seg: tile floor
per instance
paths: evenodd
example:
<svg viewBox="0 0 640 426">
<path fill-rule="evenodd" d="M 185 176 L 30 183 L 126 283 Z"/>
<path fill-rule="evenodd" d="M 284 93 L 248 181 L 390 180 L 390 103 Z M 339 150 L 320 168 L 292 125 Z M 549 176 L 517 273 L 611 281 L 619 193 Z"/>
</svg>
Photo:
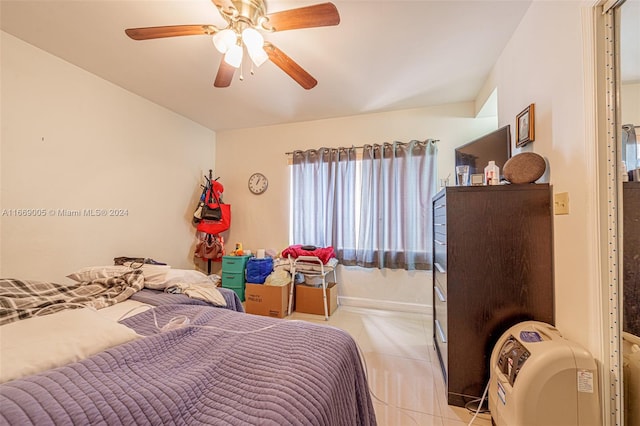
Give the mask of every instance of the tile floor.
<svg viewBox="0 0 640 426">
<path fill-rule="evenodd" d="M 351 334 L 362 350 L 367 368 L 369 383 L 379 426 L 466 426 L 473 416 L 466 409 L 450 406 L 446 403 L 443 378 L 432 341 L 432 326 L 430 318 L 426 315 L 404 313 L 340 306 L 327 322 L 322 316 L 305 314 L 294 312 L 288 319 L 307 320 L 340 328 Z M 479 414 L 473 423 L 474 426 L 491 426 L 489 414 Z"/>
</svg>

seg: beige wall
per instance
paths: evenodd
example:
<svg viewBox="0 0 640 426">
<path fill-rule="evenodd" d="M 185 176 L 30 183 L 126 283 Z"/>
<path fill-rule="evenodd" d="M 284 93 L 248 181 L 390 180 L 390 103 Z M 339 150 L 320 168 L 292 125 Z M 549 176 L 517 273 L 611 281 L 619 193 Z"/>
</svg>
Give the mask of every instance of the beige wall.
<svg viewBox="0 0 640 426">
<path fill-rule="evenodd" d="M 620 95 L 621 103 L 620 107 L 621 113 L 621 120 L 623 124 L 633 124 L 637 126 L 640 125 L 640 83 L 629 83 L 627 84 L 622 84 L 620 91 Z"/>
<path fill-rule="evenodd" d="M 533 151 L 545 157 L 549 165 L 549 179 L 555 193 L 568 191 L 570 200 L 570 215 L 554 216 L 556 319 L 556 325 L 566 337 L 583 345 L 598 358 L 603 344 L 601 334 L 601 294 L 598 264 L 597 170 L 595 141 L 589 136 L 586 112 L 588 84 L 585 80 L 587 65 L 584 57 L 583 12 L 584 3 L 572 1 L 568 2 L 533 2 L 530 8 L 494 68 L 491 79 L 498 85 L 499 125 L 514 124 L 516 115 L 530 103 L 535 103 L 535 142 L 525 147 L 522 151 Z"/>
<path fill-rule="evenodd" d="M 199 192 L 198 187 L 202 171 L 213 167 L 215 136 L 213 132 L 23 42 L 3 32 L 2 39 L 0 182 L 0 211 L 5 212 L 0 218 L 0 276 L 62 281 L 65 275 L 82 266 L 110 264 L 115 256 L 145 256 L 168 262 L 177 267 L 193 267 L 191 256 L 194 233 L 190 220 Z M 121 217 L 84 217 L 84 209 L 126 209 L 126 215 Z M 16 209 L 44 209 L 45 217 L 17 217 L 11 214 Z M 60 217 L 59 209 L 81 212 L 81 216 Z"/>
<path fill-rule="evenodd" d="M 439 177 L 453 175 L 453 148 L 497 127 L 496 117 L 475 119 L 473 102 L 280 126 L 226 132 L 217 136 L 212 132 L 2 32 L 2 133 L 0 187 L 0 210 L 45 209 L 45 217 L 0 217 L 0 275 L 25 278 L 59 280 L 77 267 L 109 263 L 118 255 L 147 256 L 166 261 L 177 267 L 192 267 L 193 230 L 190 221 L 201 173 L 209 168 L 216 156 L 215 173 L 225 185 L 224 200 L 233 204 L 233 227 L 227 235 L 228 249 L 238 240 L 248 248 L 266 247 L 280 250 L 288 245 L 288 175 L 286 150 L 429 138 L 440 138 Z M 428 272 L 340 269 L 341 296 L 352 298 L 351 303 L 383 307 L 423 311 L 431 302 Z M 246 184 L 249 174 L 260 170 L 270 178 L 270 189 L 259 197 L 249 195 Z M 127 209 L 126 217 L 84 217 L 84 209 Z M 82 216 L 60 217 L 60 209 L 79 212 Z"/>
<path fill-rule="evenodd" d="M 232 226 L 227 236 L 228 248 L 241 241 L 246 249 L 269 248 L 279 251 L 289 246 L 288 222 L 289 179 L 286 152 L 298 149 L 360 145 L 398 140 L 403 141 L 432 138 L 439 139 L 438 175 L 445 178 L 449 173 L 453 182 L 454 148 L 496 128 L 497 117 L 474 118 L 475 104 L 471 102 L 458 104 L 365 115 L 269 127 L 221 132 L 217 132 L 216 176 L 220 176 L 225 187 L 224 200 L 232 204 L 233 215 Z M 343 303 L 347 304 L 395 309 L 426 311 L 425 305 L 431 305 L 430 273 L 423 271 L 415 272 L 369 269 L 352 267 L 339 269 L 339 294 Z M 250 194 L 247 188 L 247 178 L 257 170 L 269 177 L 269 187 L 265 194 L 257 196 Z"/>
</svg>

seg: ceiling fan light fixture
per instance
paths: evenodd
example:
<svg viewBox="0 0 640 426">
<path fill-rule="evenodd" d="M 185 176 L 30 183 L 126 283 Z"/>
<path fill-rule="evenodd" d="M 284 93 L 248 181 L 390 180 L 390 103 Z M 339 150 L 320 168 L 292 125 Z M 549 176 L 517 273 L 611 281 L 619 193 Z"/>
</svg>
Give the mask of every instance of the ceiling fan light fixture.
<svg viewBox="0 0 640 426">
<path fill-rule="evenodd" d="M 241 68 L 245 47 L 250 58 L 252 75 L 254 65 L 259 66 L 269 60 L 304 88 L 308 90 L 317 85 L 317 80 L 286 54 L 272 44 L 264 41 L 261 31 L 272 32 L 339 25 L 340 16 L 335 5 L 330 2 L 289 9 L 267 14 L 264 0 L 211 0 L 228 25 L 223 29 L 211 24 L 174 25 L 125 29 L 125 33 L 133 40 L 146 40 L 180 36 L 205 35 L 211 37 L 216 50 L 223 54 L 214 83 L 214 87 L 229 87 L 236 68 Z"/>
<path fill-rule="evenodd" d="M 231 48 L 233 46 L 237 44 L 237 36 L 236 32 L 231 29 L 227 28 L 214 34 L 212 38 L 214 45 L 219 52 L 224 54 L 228 52 Z"/>
<path fill-rule="evenodd" d="M 268 56 L 263 47 L 264 43 L 264 39 L 261 33 L 253 28 L 249 27 L 242 30 L 242 40 L 247 49 L 249 55 L 251 59 L 256 66 L 262 65 L 268 58 Z"/>
<path fill-rule="evenodd" d="M 242 30 L 242 39 L 248 50 L 250 50 L 262 47 L 264 43 L 264 39 L 262 35 L 254 28 L 249 27 Z"/>
<path fill-rule="evenodd" d="M 269 57 L 265 50 L 261 47 L 260 48 L 254 51 L 250 50 L 248 50 L 249 55 L 252 61 L 255 65 L 259 67 L 260 66 L 267 61 Z"/>
<path fill-rule="evenodd" d="M 239 44 L 235 44 L 229 48 L 225 54 L 224 59 L 225 62 L 235 68 L 239 67 L 242 61 L 243 53 L 243 49 Z"/>
</svg>

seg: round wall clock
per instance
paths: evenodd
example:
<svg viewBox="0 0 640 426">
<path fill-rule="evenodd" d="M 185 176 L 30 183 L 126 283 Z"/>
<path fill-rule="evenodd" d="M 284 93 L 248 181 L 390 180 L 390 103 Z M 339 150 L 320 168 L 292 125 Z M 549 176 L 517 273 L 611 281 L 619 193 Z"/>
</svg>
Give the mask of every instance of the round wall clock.
<svg viewBox="0 0 640 426">
<path fill-rule="evenodd" d="M 264 174 L 260 173 L 253 173 L 249 178 L 248 183 L 248 187 L 250 191 L 254 194 L 260 194 L 264 193 L 267 189 L 268 185 L 268 180 Z"/>
</svg>

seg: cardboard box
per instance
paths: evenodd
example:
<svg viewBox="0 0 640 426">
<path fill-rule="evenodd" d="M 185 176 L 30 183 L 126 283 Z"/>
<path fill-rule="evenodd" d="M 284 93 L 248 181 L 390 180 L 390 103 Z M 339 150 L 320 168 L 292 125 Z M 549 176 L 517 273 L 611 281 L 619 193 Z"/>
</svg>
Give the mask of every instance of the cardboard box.
<svg viewBox="0 0 640 426">
<path fill-rule="evenodd" d="M 271 286 L 259 284 L 246 283 L 245 292 L 245 312 L 258 315 L 269 316 L 279 318 L 284 318 L 287 314 L 290 284 L 285 286 Z"/>
<path fill-rule="evenodd" d="M 323 298 L 323 291 L 322 287 L 313 287 L 301 284 L 295 286 L 295 308 L 296 312 L 307 313 L 325 316 Z M 327 283 L 327 306 L 328 314 L 331 315 L 337 308 L 337 283 Z"/>
</svg>

